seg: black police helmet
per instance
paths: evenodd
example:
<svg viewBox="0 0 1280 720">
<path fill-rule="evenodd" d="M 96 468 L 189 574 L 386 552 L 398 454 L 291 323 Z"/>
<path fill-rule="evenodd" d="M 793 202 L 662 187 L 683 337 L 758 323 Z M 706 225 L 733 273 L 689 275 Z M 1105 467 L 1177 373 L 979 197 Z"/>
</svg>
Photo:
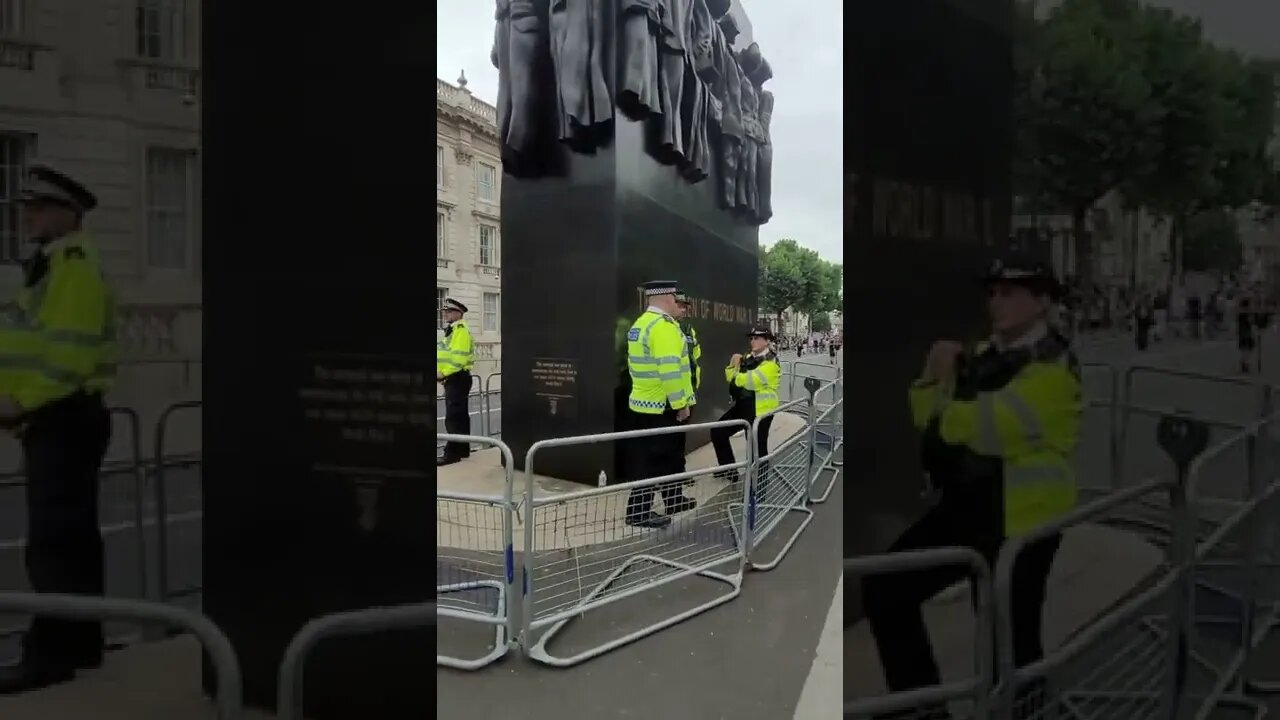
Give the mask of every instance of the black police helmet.
<svg viewBox="0 0 1280 720">
<path fill-rule="evenodd" d="M 1049 296 L 1053 300 L 1061 299 L 1063 288 L 1056 278 L 1049 264 L 1032 256 L 1019 253 L 1006 253 L 997 256 L 992 260 L 982 278 L 983 284 L 988 287 L 995 284 L 1011 284 L 1026 287 L 1036 294 Z"/>
</svg>

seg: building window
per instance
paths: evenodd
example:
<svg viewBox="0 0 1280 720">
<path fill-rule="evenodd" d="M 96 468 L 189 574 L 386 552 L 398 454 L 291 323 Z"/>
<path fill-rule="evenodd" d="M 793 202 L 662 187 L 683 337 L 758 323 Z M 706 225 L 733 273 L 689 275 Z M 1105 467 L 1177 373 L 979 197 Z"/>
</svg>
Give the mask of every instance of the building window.
<svg viewBox="0 0 1280 720">
<path fill-rule="evenodd" d="M 184 0 L 137 0 L 135 11 L 136 50 L 138 57 L 177 63 L 186 59 L 186 32 Z"/>
<path fill-rule="evenodd" d="M 487 332 L 499 332 L 500 328 L 498 323 L 499 315 L 499 293 L 484 293 L 483 298 L 483 319 L 482 329 Z"/>
<path fill-rule="evenodd" d="M 445 300 L 448 295 L 448 288 L 444 288 L 437 286 L 437 310 L 436 314 L 438 325 L 442 330 L 444 327 L 444 323 L 442 314 Z"/>
<path fill-rule="evenodd" d="M 444 212 L 437 212 L 437 259 L 447 259 L 446 226 L 446 218 Z"/>
<path fill-rule="evenodd" d="M 479 225 L 479 257 L 480 265 L 485 266 L 498 266 L 497 243 L 497 228 L 489 225 Z"/>
<path fill-rule="evenodd" d="M 16 37 L 22 34 L 24 22 L 23 9 L 24 0 L 0 0 L 0 37 Z"/>
<path fill-rule="evenodd" d="M 146 156 L 146 232 L 148 265 L 153 268 L 172 269 L 185 269 L 189 267 L 192 253 L 195 155 L 194 151 L 162 148 L 148 148 Z"/>
<path fill-rule="evenodd" d="M 497 197 L 496 188 L 496 169 L 492 166 L 482 163 L 477 163 L 477 183 L 478 195 L 480 199 L 490 202 L 495 202 Z"/>
<path fill-rule="evenodd" d="M 0 134 L 0 263 L 20 263 L 23 246 L 19 196 L 25 177 L 26 164 L 33 148 L 33 137 L 14 134 Z"/>
<path fill-rule="evenodd" d="M 436 159 L 437 169 L 437 188 L 444 188 L 444 152 L 443 148 L 438 146 Z"/>
</svg>

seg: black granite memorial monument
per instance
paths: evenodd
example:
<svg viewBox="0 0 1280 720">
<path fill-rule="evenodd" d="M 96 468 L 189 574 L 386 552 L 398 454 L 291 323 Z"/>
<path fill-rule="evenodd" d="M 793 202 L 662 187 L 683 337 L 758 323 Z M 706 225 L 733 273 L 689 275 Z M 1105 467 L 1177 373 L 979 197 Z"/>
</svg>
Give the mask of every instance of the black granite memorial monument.
<svg viewBox="0 0 1280 720">
<path fill-rule="evenodd" d="M 503 435 L 523 470 L 526 449 L 540 439 L 614 431 L 625 407 L 626 379 L 623 335 L 643 307 L 636 287 L 645 280 L 674 277 L 696 302 L 691 319 L 703 345 L 703 382 L 693 420 L 714 420 L 727 408 L 729 397 L 723 370 L 731 354 L 744 351 L 757 306 L 758 226 L 770 218 L 772 148 L 768 131 L 774 96 L 764 87 L 773 71 L 745 30 L 750 26 L 736 0 L 646 0 L 561 2 L 498 0 L 493 60 L 500 73 L 498 120 L 504 167 L 502 195 Z M 537 473 L 587 483 L 616 476 L 611 443 L 539 453 L 535 463 Z M 689 448 L 708 440 L 695 436 Z"/>
<path fill-rule="evenodd" d="M 845 299 L 853 324 L 846 350 L 846 395 L 850 401 L 845 453 L 859 482 L 847 485 L 844 540 L 846 557 L 882 551 L 925 506 L 918 436 L 909 419 L 906 389 L 922 368 L 928 347 L 937 339 L 978 340 L 986 331 L 985 299 L 976 278 L 993 251 L 1007 243 L 1011 210 L 1012 96 L 1011 4 L 1006 0 L 901 0 L 846 4 L 846 67 L 850 79 L 846 118 L 846 173 L 848 253 Z"/>
<path fill-rule="evenodd" d="M 309 9 L 304 33 L 295 12 L 237 0 L 204 4 L 204 230 L 203 610 L 230 637 L 242 665 L 246 700 L 253 707 L 274 708 L 278 667 L 288 641 L 311 618 L 344 610 L 431 600 L 436 586 L 424 571 L 434 558 L 433 406 L 431 292 L 420 279 L 431 254 L 411 230 L 416 218 L 402 210 L 421 203 L 420 164 L 401 162 L 404 156 L 429 157 L 418 116 L 396 105 L 404 90 L 431 72 L 425 43 L 399 44 L 399 31 L 430 32 L 429 24 L 383 11 L 361 14 Z M 431 717 L 435 696 L 422 688 L 434 664 L 435 632 L 422 630 L 323 641 L 306 665 L 306 716 L 318 720 Z M 190 542 L 173 544 L 172 565 L 186 574 L 202 566 Z M 344 37 L 343 53 L 332 52 L 335 37 Z M 289 68 L 284 84 L 273 69 Z"/>
</svg>

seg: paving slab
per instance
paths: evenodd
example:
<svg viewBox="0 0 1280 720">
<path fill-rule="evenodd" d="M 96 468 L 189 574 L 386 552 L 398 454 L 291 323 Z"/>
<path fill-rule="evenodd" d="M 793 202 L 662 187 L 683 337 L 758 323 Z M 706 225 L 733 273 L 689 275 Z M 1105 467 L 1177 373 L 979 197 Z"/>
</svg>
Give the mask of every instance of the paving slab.
<svg viewBox="0 0 1280 720">
<path fill-rule="evenodd" d="M 101 670 L 81 673 L 74 682 L 15 697 L 0 697 L 0 717 L 9 720 L 218 720 L 213 702 L 205 697 L 201 689 L 201 650 L 199 642 L 187 635 L 162 641 L 135 646 L 109 654 Z M 250 710 L 242 720 L 271 720 L 275 716 Z"/>
</svg>

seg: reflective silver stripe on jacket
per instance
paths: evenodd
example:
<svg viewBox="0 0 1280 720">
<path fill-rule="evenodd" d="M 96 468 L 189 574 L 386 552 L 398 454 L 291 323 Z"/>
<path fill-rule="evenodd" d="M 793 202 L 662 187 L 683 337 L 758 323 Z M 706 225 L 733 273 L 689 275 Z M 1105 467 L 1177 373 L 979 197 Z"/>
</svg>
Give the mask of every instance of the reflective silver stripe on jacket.
<svg viewBox="0 0 1280 720">
<path fill-rule="evenodd" d="M 982 454 L 1001 457 L 1005 455 L 1005 450 L 999 434 L 997 418 L 997 403 L 1003 403 L 1014 414 L 1029 442 L 1037 449 L 1044 448 L 1044 432 L 1043 427 L 1033 409 L 1026 400 L 1011 390 L 1007 389 L 995 392 L 980 393 L 977 398 L 978 408 L 978 452 Z"/>
</svg>

